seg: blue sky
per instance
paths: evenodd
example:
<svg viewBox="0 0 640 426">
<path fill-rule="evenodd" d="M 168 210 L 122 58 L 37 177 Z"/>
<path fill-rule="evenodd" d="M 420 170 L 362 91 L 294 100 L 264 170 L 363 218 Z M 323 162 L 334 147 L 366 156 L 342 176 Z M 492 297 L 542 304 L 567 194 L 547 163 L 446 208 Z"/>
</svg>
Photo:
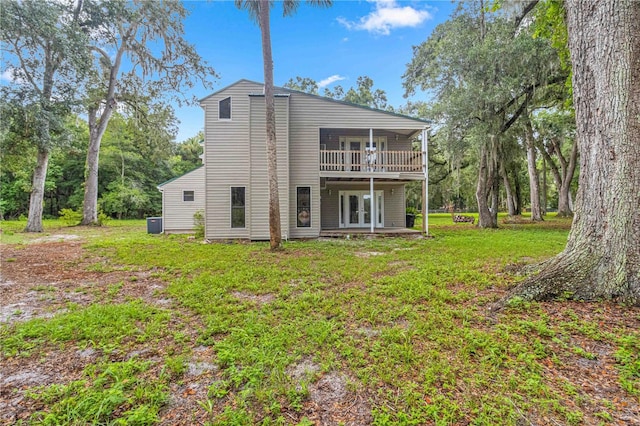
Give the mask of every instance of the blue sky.
<svg viewBox="0 0 640 426">
<path fill-rule="evenodd" d="M 320 82 L 334 80 L 325 87 L 332 88 L 339 83 L 346 89 L 355 85 L 358 76 L 367 75 L 373 79 L 375 87 L 385 91 L 390 105 L 398 106 L 407 102 L 403 97 L 402 76 L 412 57 L 412 47 L 426 40 L 436 26 L 447 19 L 455 6 L 451 1 L 446 1 L 334 0 L 332 8 L 312 7 L 302 1 L 296 15 L 282 18 L 281 5 L 276 3 L 271 15 L 271 29 L 275 84 L 281 86 L 295 76 L 308 77 Z M 215 91 L 243 78 L 263 82 L 261 41 L 259 28 L 246 11 L 237 9 L 232 0 L 218 1 L 188 1 L 184 3 L 191 14 L 185 22 L 186 38 L 196 46 L 198 53 L 219 73 L 219 78 L 213 80 Z M 194 135 L 203 128 L 203 111 L 199 106 L 176 108 L 176 114 L 181 123 L 177 140 L 182 141 Z M 212 91 L 199 87 L 191 94 L 201 99 Z"/>
</svg>

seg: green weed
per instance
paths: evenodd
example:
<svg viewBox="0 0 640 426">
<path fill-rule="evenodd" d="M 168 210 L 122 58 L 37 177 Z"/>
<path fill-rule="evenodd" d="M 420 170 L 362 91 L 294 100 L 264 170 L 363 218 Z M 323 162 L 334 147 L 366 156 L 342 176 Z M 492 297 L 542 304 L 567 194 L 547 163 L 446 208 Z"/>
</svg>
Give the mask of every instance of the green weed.
<svg viewBox="0 0 640 426">
<path fill-rule="evenodd" d="M 162 334 L 164 325 L 169 319 L 170 313 L 146 305 L 139 301 L 134 301 L 123 304 L 113 305 L 94 305 L 84 308 L 76 306 L 69 306 L 69 312 L 63 313 L 49 319 L 34 319 L 13 325 L 0 327 L 0 342 L 4 356 L 14 356 L 20 353 L 25 355 L 47 343 L 57 343 L 74 342 L 82 346 L 90 345 L 108 352 L 119 349 L 126 339 L 132 339 L 137 342 L 142 342 Z"/>
<path fill-rule="evenodd" d="M 46 405 L 47 409 L 33 414 L 30 420 L 32 424 L 52 425 L 69 424 L 126 424 L 149 425 L 157 423 L 159 411 L 168 398 L 168 387 L 163 382 L 143 379 L 143 374 L 149 367 L 149 363 L 135 360 L 125 362 L 109 363 L 88 366 L 84 372 L 86 378 L 63 385 L 53 385 L 33 390 L 27 393 L 28 397 Z"/>
</svg>

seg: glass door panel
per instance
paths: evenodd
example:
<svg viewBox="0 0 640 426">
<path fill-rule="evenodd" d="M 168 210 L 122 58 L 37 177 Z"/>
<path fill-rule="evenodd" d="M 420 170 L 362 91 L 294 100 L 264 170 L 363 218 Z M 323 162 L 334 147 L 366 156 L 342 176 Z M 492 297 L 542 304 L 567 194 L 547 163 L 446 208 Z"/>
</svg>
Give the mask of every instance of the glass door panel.
<svg viewBox="0 0 640 426">
<path fill-rule="evenodd" d="M 376 227 L 383 227 L 384 209 L 384 200 L 383 191 L 379 190 L 375 191 L 375 197 L 372 199 L 369 191 L 357 190 L 359 191 L 340 191 L 339 197 L 340 199 L 340 227 L 369 227 L 374 219 Z"/>
<path fill-rule="evenodd" d="M 360 198 L 357 194 L 352 194 L 348 196 L 349 201 L 348 204 L 348 224 L 358 226 L 360 223 Z"/>
<path fill-rule="evenodd" d="M 370 225 L 371 223 L 371 198 L 370 194 L 363 194 L 363 221 L 360 225 Z"/>
</svg>

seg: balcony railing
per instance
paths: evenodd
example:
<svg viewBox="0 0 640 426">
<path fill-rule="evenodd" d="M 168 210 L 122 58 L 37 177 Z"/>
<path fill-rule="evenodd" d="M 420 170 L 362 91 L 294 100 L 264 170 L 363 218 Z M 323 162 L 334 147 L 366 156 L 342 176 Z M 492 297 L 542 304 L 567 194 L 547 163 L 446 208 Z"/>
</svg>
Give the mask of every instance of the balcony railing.
<svg viewBox="0 0 640 426">
<path fill-rule="evenodd" d="M 364 172 L 393 172 L 416 173 L 423 173 L 423 157 L 424 153 L 419 151 L 384 151 L 368 150 L 356 151 L 334 150 L 320 150 L 320 171 L 329 171 Z"/>
</svg>

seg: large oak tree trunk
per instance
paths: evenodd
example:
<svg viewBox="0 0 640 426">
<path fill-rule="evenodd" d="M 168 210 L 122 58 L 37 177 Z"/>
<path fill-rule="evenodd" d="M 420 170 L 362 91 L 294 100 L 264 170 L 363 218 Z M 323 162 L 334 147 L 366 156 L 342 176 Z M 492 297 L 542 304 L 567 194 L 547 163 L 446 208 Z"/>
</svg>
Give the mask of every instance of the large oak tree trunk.
<svg viewBox="0 0 640 426">
<path fill-rule="evenodd" d="M 543 264 L 540 273 L 527 279 L 516 288 L 513 294 L 527 298 L 540 300 L 562 295 L 585 300 L 613 299 L 640 305 L 640 118 L 640 8 L 640 2 L 630 0 L 608 1 L 566 0 L 569 47 L 572 59 L 574 100 L 580 155 L 580 177 L 573 224 L 565 251 Z"/>
<path fill-rule="evenodd" d="M 273 71 L 273 62 L 271 49 L 269 11 L 269 0 L 261 0 L 259 6 L 258 17 L 261 30 L 264 68 L 266 113 L 266 135 L 267 169 L 269 188 L 269 215 L 270 237 L 270 246 L 273 251 L 282 248 L 278 179 L 277 166 L 276 133 L 276 124 L 274 94 Z"/>
<path fill-rule="evenodd" d="M 43 232 L 42 218 L 43 210 L 43 203 L 46 179 L 49 157 L 49 151 L 46 149 L 38 148 L 37 163 L 33 174 L 32 187 L 30 197 L 28 220 L 25 230 L 25 232 Z"/>
</svg>

